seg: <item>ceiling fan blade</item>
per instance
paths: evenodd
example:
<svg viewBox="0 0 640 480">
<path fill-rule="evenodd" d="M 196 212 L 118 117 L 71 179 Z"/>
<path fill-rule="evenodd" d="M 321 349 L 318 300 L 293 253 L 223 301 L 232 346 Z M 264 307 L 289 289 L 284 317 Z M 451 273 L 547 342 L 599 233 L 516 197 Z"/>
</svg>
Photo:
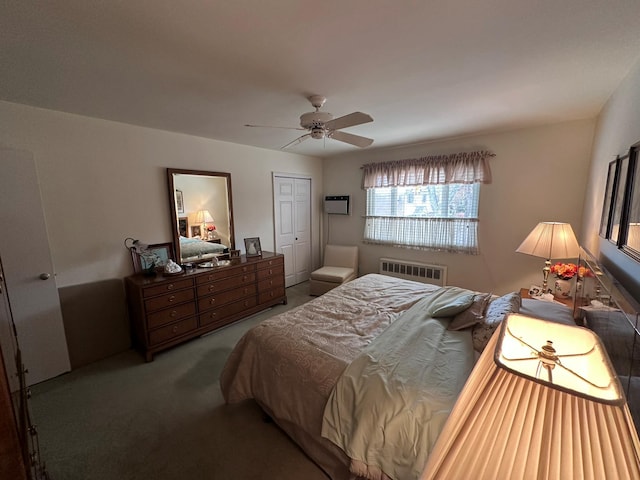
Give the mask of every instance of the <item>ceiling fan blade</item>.
<svg viewBox="0 0 640 480">
<path fill-rule="evenodd" d="M 367 147 L 373 143 L 373 139 L 344 132 L 338 131 L 334 131 L 329 134 L 329 138 L 347 143 L 348 143 L 361 148 Z"/>
<path fill-rule="evenodd" d="M 325 123 L 325 127 L 330 130 L 336 130 L 349 127 L 366 123 L 374 121 L 370 115 L 360 112 L 355 112 L 350 114 L 331 120 Z"/>
<path fill-rule="evenodd" d="M 298 144 L 302 142 L 311 136 L 310 132 L 297 138 L 291 142 L 281 147 L 281 149 L 285 149 L 291 146 L 297 145 Z"/>
<path fill-rule="evenodd" d="M 298 130 L 303 131 L 307 130 L 305 128 L 297 127 L 290 127 L 278 126 L 262 125 L 246 124 L 243 126 L 247 127 L 268 128 L 288 129 L 293 130 Z"/>
</svg>

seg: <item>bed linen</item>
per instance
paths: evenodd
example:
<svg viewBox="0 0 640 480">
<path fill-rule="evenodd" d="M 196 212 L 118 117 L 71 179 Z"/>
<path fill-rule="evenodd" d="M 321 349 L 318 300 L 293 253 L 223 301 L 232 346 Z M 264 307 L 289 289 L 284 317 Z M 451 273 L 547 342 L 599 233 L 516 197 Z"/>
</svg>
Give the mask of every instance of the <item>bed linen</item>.
<svg viewBox="0 0 640 480">
<path fill-rule="evenodd" d="M 347 453 L 351 460 L 350 471 L 360 476 L 371 479 L 389 478 L 407 480 L 418 479 L 438 437 L 473 367 L 475 359 L 470 329 L 452 331 L 447 328 L 453 315 L 470 307 L 475 293 L 455 287 L 445 287 L 427 295 L 399 317 L 350 363 L 338 380 L 325 409 L 322 436 L 329 439 Z M 444 307 L 445 318 L 434 318 L 435 312 Z"/>
<path fill-rule="evenodd" d="M 331 441 L 321 436 L 325 407 L 337 382 L 347 367 L 405 312 L 421 300 L 441 289 L 440 287 L 376 274 L 369 274 L 342 285 L 298 307 L 268 319 L 246 332 L 230 354 L 221 374 L 220 385 L 226 403 L 235 403 L 252 399 L 302 448 L 305 453 L 327 473 L 332 480 L 354 479 L 350 472 L 351 460 L 344 451 Z M 454 311 L 444 309 L 439 313 L 455 315 Z M 462 336 L 468 338 L 471 334 L 468 329 Z M 473 347 L 467 348 L 474 358 Z"/>
<path fill-rule="evenodd" d="M 220 384 L 226 403 L 234 403 L 253 398 L 293 440 L 334 480 L 350 479 L 348 456 L 330 441 L 321 437 L 322 422 L 325 405 L 337 380 L 350 362 L 404 312 L 427 294 L 436 291 L 439 287 L 376 274 L 369 274 L 342 285 L 296 308 L 270 318 L 248 331 L 241 339 L 230 355 L 221 375 Z"/>
<path fill-rule="evenodd" d="M 183 260 L 193 258 L 199 258 L 208 255 L 223 253 L 226 247 L 224 245 L 217 243 L 211 243 L 195 238 L 189 238 L 180 236 L 180 243 L 181 257 Z"/>
</svg>

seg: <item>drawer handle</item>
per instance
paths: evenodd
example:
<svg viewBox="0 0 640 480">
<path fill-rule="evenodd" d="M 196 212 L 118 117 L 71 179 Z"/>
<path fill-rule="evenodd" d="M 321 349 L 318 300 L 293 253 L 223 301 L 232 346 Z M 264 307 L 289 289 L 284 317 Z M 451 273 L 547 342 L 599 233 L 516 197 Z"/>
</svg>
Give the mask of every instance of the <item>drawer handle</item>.
<svg viewBox="0 0 640 480">
<path fill-rule="evenodd" d="M 168 299 L 168 303 L 169 301 L 170 303 L 174 301 L 175 300 L 175 296 L 171 295 Z"/>
<path fill-rule="evenodd" d="M 216 303 L 216 299 L 215 298 L 211 298 L 209 302 L 211 304 L 209 305 L 214 305 Z"/>
<path fill-rule="evenodd" d="M 167 287 L 168 290 L 172 290 L 174 288 L 174 284 L 168 284 Z"/>
<path fill-rule="evenodd" d="M 273 280 L 270 280 L 269 282 L 269 286 L 273 286 Z"/>
<path fill-rule="evenodd" d="M 178 331 L 178 326 L 175 326 L 172 328 L 172 332 L 175 333 Z"/>
<path fill-rule="evenodd" d="M 271 269 L 269 269 L 269 274 L 272 275 L 273 274 L 273 270 Z"/>
<path fill-rule="evenodd" d="M 210 313 L 209 318 L 213 319 L 215 318 L 217 314 L 215 312 L 211 312 L 213 313 Z"/>
<path fill-rule="evenodd" d="M 274 291 L 270 292 L 270 295 L 273 299 L 274 295 L 274 292 L 272 292 Z"/>
<path fill-rule="evenodd" d="M 247 276 L 243 276 L 243 282 L 247 281 L 248 276 L 247 278 Z"/>
<path fill-rule="evenodd" d="M 170 317 L 172 317 L 173 318 L 177 316 L 177 311 L 173 310 L 172 312 L 171 310 Z"/>
<path fill-rule="evenodd" d="M 215 287 L 212 285 L 211 284 L 208 288 L 209 292 L 211 292 L 215 290 Z"/>
<path fill-rule="evenodd" d="M 245 307 L 248 307 L 249 306 L 249 302 L 247 301 L 245 301 L 244 304 Z"/>
<path fill-rule="evenodd" d="M 209 275 L 208 278 L 208 280 L 213 280 L 214 279 L 213 275 Z"/>
</svg>

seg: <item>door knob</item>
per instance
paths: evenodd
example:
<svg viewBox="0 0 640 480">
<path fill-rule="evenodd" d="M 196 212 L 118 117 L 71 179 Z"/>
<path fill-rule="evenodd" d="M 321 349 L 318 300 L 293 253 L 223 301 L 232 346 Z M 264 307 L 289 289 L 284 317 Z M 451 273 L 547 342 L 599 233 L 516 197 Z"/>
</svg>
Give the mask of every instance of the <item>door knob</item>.
<svg viewBox="0 0 640 480">
<path fill-rule="evenodd" d="M 50 274 L 48 273 L 43 273 L 39 275 L 39 278 L 42 280 L 48 280 L 50 278 Z"/>
</svg>

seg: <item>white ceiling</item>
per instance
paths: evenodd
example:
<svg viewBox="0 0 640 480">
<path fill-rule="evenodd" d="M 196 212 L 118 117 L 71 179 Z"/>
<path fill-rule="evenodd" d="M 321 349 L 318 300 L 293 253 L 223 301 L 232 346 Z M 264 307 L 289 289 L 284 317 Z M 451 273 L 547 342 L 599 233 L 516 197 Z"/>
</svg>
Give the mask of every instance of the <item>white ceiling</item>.
<svg viewBox="0 0 640 480">
<path fill-rule="evenodd" d="M 297 127 L 300 114 L 313 110 L 305 97 L 317 93 L 329 97 L 324 109 L 338 117 L 358 110 L 372 115 L 374 122 L 344 130 L 376 139 L 371 149 L 595 116 L 640 56 L 640 0 L 269 0 L 60 0 L 56 1 L 0 0 L 0 99 L 20 103 L 276 150 L 301 134 L 293 130 L 243 127 L 246 123 Z M 334 140 L 309 140 L 289 149 L 296 153 L 325 156 L 358 149 Z"/>
</svg>

